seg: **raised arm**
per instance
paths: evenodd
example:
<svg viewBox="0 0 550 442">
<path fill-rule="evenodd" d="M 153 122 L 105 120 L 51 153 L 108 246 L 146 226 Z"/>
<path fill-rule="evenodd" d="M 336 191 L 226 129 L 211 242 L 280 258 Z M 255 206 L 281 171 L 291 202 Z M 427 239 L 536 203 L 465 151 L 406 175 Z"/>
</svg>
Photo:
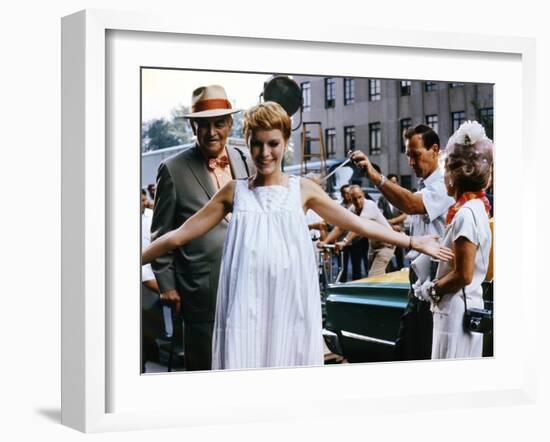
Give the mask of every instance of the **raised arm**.
<svg viewBox="0 0 550 442">
<path fill-rule="evenodd" d="M 146 264 L 160 256 L 164 255 L 175 248 L 181 247 L 187 243 L 205 234 L 218 224 L 232 210 L 232 206 L 236 182 L 232 181 L 227 184 L 201 209 L 192 216 L 178 228 L 167 233 L 158 238 L 145 248 L 142 254 L 142 264 Z"/>
<path fill-rule="evenodd" d="M 314 210 L 328 222 L 337 226 L 344 230 L 352 231 L 361 236 L 396 245 L 400 247 L 409 247 L 439 259 L 446 260 L 452 258 L 452 253 L 449 249 L 440 246 L 439 239 L 436 235 L 412 238 L 402 233 L 396 232 L 392 229 L 383 226 L 375 222 L 358 216 L 345 209 L 329 198 L 321 188 L 310 180 L 301 179 L 302 201 L 305 206 Z"/>
<path fill-rule="evenodd" d="M 354 151 L 351 157 L 355 164 L 364 171 L 368 179 L 375 185 L 391 204 L 407 214 L 425 214 L 426 211 L 421 193 L 414 193 L 387 179 L 381 186 L 382 175 L 372 166 L 366 154 L 360 151 Z"/>
<path fill-rule="evenodd" d="M 406 213 L 402 213 L 394 218 L 388 219 L 389 224 L 393 226 L 396 225 L 398 225 L 404 222 L 408 215 Z"/>
</svg>

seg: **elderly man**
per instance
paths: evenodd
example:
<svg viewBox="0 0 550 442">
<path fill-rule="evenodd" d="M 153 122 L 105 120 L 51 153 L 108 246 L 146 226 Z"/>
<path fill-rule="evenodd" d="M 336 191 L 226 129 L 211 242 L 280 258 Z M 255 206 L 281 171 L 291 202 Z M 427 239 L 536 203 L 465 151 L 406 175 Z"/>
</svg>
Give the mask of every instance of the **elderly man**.
<svg viewBox="0 0 550 442">
<path fill-rule="evenodd" d="M 214 194 L 232 179 L 243 178 L 252 175 L 254 167 L 247 150 L 226 145 L 232 126 L 232 114 L 239 111 L 232 108 L 223 86 L 211 85 L 194 90 L 192 96 L 192 112 L 183 116 L 189 120 L 196 139 L 196 145 L 163 161 L 158 170 L 154 213 L 151 226 L 152 240 L 179 226 L 205 205 Z M 153 262 L 152 266 L 160 289 L 162 302 L 172 303 L 177 313 L 181 311 L 185 327 L 184 336 L 185 370 L 211 370 L 212 337 L 216 299 L 222 250 L 228 223 L 226 219 L 204 236 Z"/>
<path fill-rule="evenodd" d="M 359 151 L 354 152 L 352 158 L 357 166 L 363 169 L 367 176 L 390 203 L 405 213 L 411 215 L 411 237 L 435 233 L 443 236 L 445 225 L 445 217 L 448 209 L 455 201 L 447 195 L 443 174 L 438 165 L 440 142 L 437 133 L 425 125 L 419 125 L 404 132 L 406 151 L 410 166 L 419 178 L 419 191 L 414 193 L 387 179 L 374 168 L 365 154 Z M 401 322 L 395 349 L 397 360 L 408 360 L 431 359 L 431 352 L 433 323 L 429 303 L 416 298 L 411 288 L 409 292 L 409 301 Z M 418 256 L 418 252 L 410 251 L 408 256 L 412 261 Z M 410 272 L 411 286 L 415 281 L 417 276 Z"/>
</svg>

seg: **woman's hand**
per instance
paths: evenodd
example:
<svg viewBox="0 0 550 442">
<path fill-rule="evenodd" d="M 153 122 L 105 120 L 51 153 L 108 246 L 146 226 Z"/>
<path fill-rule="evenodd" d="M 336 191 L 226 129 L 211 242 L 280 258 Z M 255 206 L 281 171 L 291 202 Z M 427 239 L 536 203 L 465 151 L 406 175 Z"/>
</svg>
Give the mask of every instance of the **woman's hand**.
<svg viewBox="0 0 550 442">
<path fill-rule="evenodd" d="M 411 247 L 416 250 L 422 253 L 429 255 L 438 260 L 446 262 L 451 260 L 455 257 L 453 251 L 449 248 L 441 245 L 439 235 L 427 235 L 425 236 L 415 237 L 411 237 Z"/>
</svg>

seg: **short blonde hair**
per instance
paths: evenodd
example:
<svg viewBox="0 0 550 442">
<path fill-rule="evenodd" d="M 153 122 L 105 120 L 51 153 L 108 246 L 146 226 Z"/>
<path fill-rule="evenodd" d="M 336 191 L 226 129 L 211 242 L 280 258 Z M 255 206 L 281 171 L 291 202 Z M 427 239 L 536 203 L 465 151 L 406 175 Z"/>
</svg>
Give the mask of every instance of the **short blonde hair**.
<svg viewBox="0 0 550 442">
<path fill-rule="evenodd" d="M 491 176 L 493 163 L 493 142 L 485 135 L 485 131 L 479 123 L 467 121 L 451 137 L 445 150 L 445 167 L 449 174 L 455 186 L 462 192 L 484 190 L 489 184 Z"/>
<path fill-rule="evenodd" d="M 286 112 L 278 103 L 272 102 L 266 102 L 256 105 L 244 113 L 244 133 L 247 144 L 254 130 L 264 130 L 268 131 L 277 129 L 281 131 L 284 139 L 286 142 L 290 138 L 291 130 L 291 122 L 290 118 Z"/>
</svg>

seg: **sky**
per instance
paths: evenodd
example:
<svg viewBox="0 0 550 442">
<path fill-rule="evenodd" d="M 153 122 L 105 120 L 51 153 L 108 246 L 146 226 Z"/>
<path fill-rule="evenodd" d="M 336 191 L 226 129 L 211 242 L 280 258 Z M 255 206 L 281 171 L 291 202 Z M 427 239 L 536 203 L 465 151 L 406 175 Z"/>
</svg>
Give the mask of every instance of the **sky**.
<svg viewBox="0 0 550 442">
<path fill-rule="evenodd" d="M 182 105 L 190 106 L 192 93 L 196 87 L 214 84 L 221 84 L 225 89 L 233 107 L 245 109 L 259 102 L 259 96 L 263 89 L 263 84 L 271 76 L 266 74 L 231 73 L 166 69 L 142 69 L 142 122 L 155 118 L 170 118 L 172 109 Z"/>
</svg>

